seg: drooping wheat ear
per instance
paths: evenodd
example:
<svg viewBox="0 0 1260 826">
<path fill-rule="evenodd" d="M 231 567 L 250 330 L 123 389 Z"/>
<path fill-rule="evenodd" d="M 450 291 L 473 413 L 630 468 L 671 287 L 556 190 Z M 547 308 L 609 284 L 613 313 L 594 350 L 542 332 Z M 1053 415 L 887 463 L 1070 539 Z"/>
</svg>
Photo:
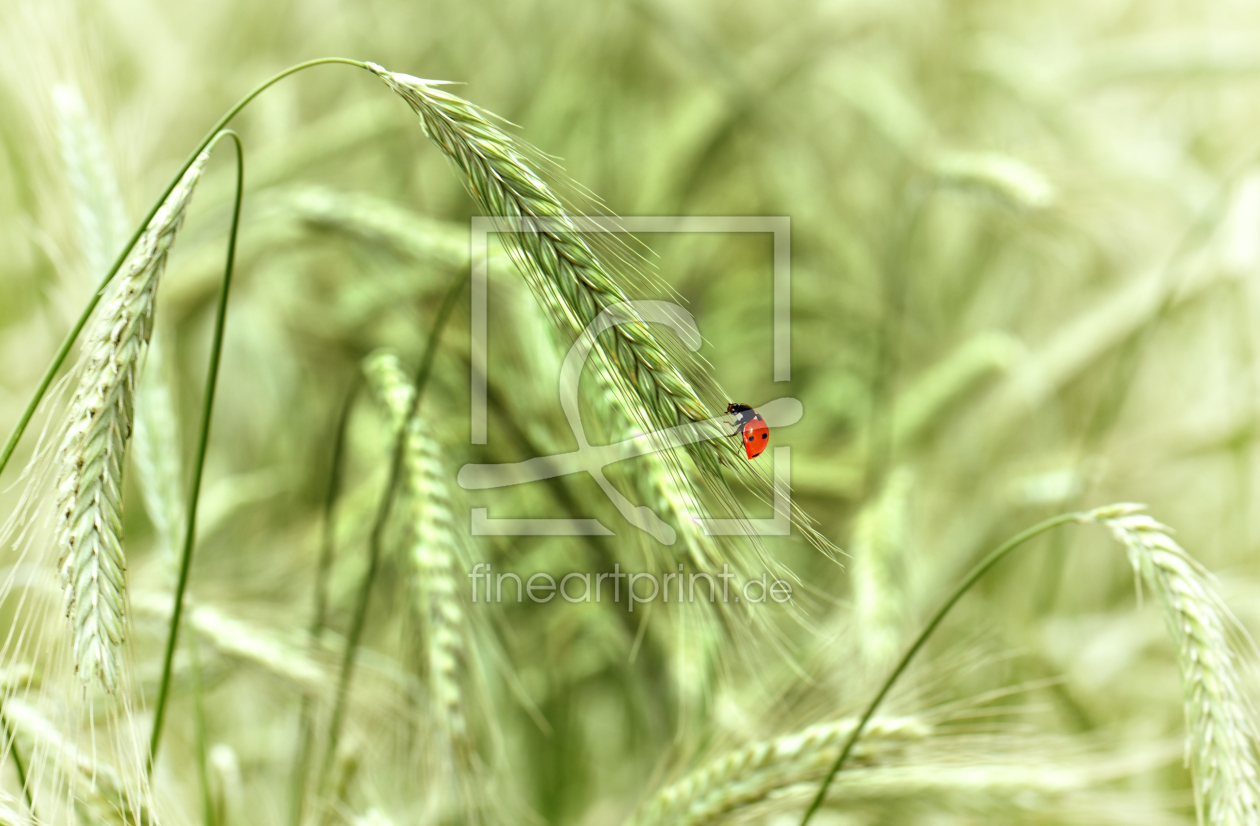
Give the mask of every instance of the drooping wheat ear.
<svg viewBox="0 0 1260 826">
<path fill-rule="evenodd" d="M 72 622 L 74 663 L 84 683 L 97 679 L 110 692 L 117 687 L 119 649 L 125 637 L 125 561 L 122 547 L 121 492 L 123 461 L 132 426 L 137 370 L 150 335 L 156 287 L 172 243 L 209 155 L 202 153 L 191 166 L 143 232 L 84 339 L 81 379 L 69 408 L 70 421 L 61 444 L 58 483 L 58 530 L 67 614 Z"/>
<path fill-rule="evenodd" d="M 107 272 L 130 233 L 115 171 L 109 162 L 101 136 L 77 88 L 59 85 L 54 90 L 61 158 L 72 191 L 77 222 L 76 240 L 94 284 Z M 150 341 L 144 367 L 144 377 L 138 384 L 133 437 L 135 465 L 146 509 L 164 552 L 173 559 L 181 530 L 183 501 L 174 404 L 160 348 L 155 338 Z"/>
<path fill-rule="evenodd" d="M 434 708 L 434 720 L 453 757 L 462 756 L 468 747 L 468 728 L 461 674 L 466 671 L 468 652 L 464 611 L 457 593 L 462 574 L 447 482 L 450 474 L 445 470 L 437 443 L 424 431 L 420 417 L 414 416 L 405 423 L 404 463 L 414 526 L 408 560 L 412 570 L 419 615 L 423 617 L 430 698 Z M 394 429 L 401 426 L 410 408 L 415 389 L 396 356 L 383 351 L 370 356 L 363 367 L 372 387 L 385 406 Z"/>
<path fill-rule="evenodd" d="M 1236 643 L 1247 638 L 1217 592 L 1214 579 L 1173 540 L 1170 529 L 1141 512 L 1143 506 L 1123 504 L 1093 510 L 1086 518 L 1105 525 L 1125 547 L 1135 571 L 1160 602 L 1169 632 L 1175 642 L 1183 686 L 1188 731 L 1187 752 L 1193 770 L 1196 801 L 1201 820 L 1213 826 L 1238 826 L 1260 823 L 1260 765 L 1257 758 L 1260 739 L 1236 653 Z"/>
<path fill-rule="evenodd" d="M 490 114 L 439 87 L 440 83 L 391 72 L 369 62 L 370 68 L 417 113 L 427 134 L 463 174 L 469 190 L 486 214 L 510 220 L 515 231 L 504 234 L 505 246 L 524 273 L 538 300 L 557 324 L 576 334 L 586 328 L 604 309 L 628 300 L 604 259 L 587 243 L 561 201 L 527 160 L 531 150 L 492 124 Z M 596 342 L 596 348 L 613 368 L 618 391 L 629 411 L 643 411 L 658 429 L 705 421 L 711 416 L 693 386 L 674 365 L 673 359 L 640 316 L 630 309 L 622 309 L 627 322 Z M 707 470 L 716 470 L 722 447 L 733 448 L 721 439 L 690 446 L 691 453 Z"/>
<path fill-rule="evenodd" d="M 440 221 L 420 216 L 384 199 L 361 193 L 340 192 L 320 187 L 303 187 L 278 193 L 274 198 L 275 211 L 281 215 L 294 217 L 313 228 L 331 230 L 372 244 L 381 246 L 418 261 L 453 268 L 467 265 L 469 250 L 467 225 Z"/>
<path fill-rule="evenodd" d="M 777 789 L 823 777 L 857 723 L 854 718 L 818 725 L 788 736 L 756 743 L 730 752 L 656 794 L 628 821 L 627 826 L 650 826 L 655 823 L 676 826 L 692 826 L 714 820 L 724 813 L 759 801 Z M 852 754 L 868 761 L 896 751 L 906 743 L 926 739 L 932 732 L 931 726 L 916 718 L 877 718 L 870 720 Z"/>
</svg>

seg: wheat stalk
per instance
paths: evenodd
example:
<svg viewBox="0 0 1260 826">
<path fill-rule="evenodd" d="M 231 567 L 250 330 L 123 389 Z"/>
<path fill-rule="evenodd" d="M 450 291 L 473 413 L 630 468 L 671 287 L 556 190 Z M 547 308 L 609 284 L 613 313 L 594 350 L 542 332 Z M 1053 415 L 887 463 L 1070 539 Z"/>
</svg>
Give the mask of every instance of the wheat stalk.
<svg viewBox="0 0 1260 826">
<path fill-rule="evenodd" d="M 209 155 L 203 152 L 181 179 L 137 241 L 106 302 L 84 340 L 81 378 L 70 406 L 70 421 L 61 443 L 58 485 L 58 536 L 62 555 L 59 563 L 65 592 L 66 612 L 72 623 L 75 668 L 85 683 L 97 678 L 109 692 L 117 687 L 119 650 L 126 633 L 125 560 L 122 547 L 121 492 L 123 461 L 132 426 L 137 369 L 151 332 L 155 292 L 168 253 Z"/>
<path fill-rule="evenodd" d="M 645 826 L 668 823 L 672 826 L 692 826 L 710 821 L 725 813 L 763 799 L 775 789 L 823 776 L 856 726 L 856 719 L 817 725 L 784 737 L 755 743 L 730 752 L 657 793 L 628 821 L 627 826 Z M 868 760 L 911 741 L 922 740 L 931 734 L 931 727 L 915 717 L 873 718 L 867 725 L 854 753 Z"/>
<path fill-rule="evenodd" d="M 1240 826 L 1260 822 L 1260 769 L 1257 762 L 1257 747 L 1260 743 L 1254 717 L 1232 642 L 1244 633 L 1218 595 L 1213 577 L 1193 560 L 1171 536 L 1171 530 L 1140 511 L 1142 506 L 1122 504 L 1096 509 L 1085 518 L 1105 525 L 1126 549 L 1133 568 L 1160 603 L 1169 632 L 1175 642 L 1184 691 L 1184 703 L 1188 729 L 1187 754 L 1193 768 L 1196 803 L 1201 819 L 1214 826 Z"/>
</svg>

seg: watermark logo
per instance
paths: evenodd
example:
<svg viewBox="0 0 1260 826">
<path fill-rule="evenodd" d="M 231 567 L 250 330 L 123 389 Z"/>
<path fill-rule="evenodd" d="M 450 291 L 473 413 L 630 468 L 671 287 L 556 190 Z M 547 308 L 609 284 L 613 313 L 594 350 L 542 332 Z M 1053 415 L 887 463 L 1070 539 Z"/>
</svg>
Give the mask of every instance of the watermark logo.
<svg viewBox="0 0 1260 826">
<path fill-rule="evenodd" d="M 537 572 L 524 579 L 515 572 L 494 573 L 492 563 L 478 562 L 468 574 L 472 603 L 530 602 L 541 604 L 549 603 L 558 595 L 569 603 L 611 602 L 621 604 L 623 591 L 628 612 L 633 613 L 636 605 L 659 601 L 666 603 L 741 603 L 758 604 L 771 602 L 782 604 L 792 600 L 792 583 L 763 573 L 759 576 L 740 581 L 725 562 L 721 573 L 686 572 L 680 564 L 678 570 L 659 573 L 622 571 L 618 562 L 611 572 L 569 572 L 558 580 L 549 573 Z"/>
<path fill-rule="evenodd" d="M 604 308 L 586 328 L 565 356 L 560 376 L 558 400 L 578 444 L 578 450 L 514 463 L 464 465 L 456 480 L 465 490 L 508 487 L 581 472 L 590 473 L 626 521 L 668 546 L 676 540 L 676 531 L 649 508 L 634 505 L 607 480 L 603 469 L 611 463 L 708 440 L 730 428 L 724 416 L 650 432 L 610 445 L 591 445 L 586 437 L 579 412 L 578 382 L 599 334 L 612 327 L 632 322 L 669 326 L 689 350 L 698 351 L 702 340 L 694 317 L 680 305 L 666 301 L 630 301 Z M 472 444 L 485 444 L 487 435 L 488 265 L 489 235 L 493 232 L 533 232 L 572 231 L 575 226 L 582 232 L 772 232 L 774 239 L 773 303 L 774 381 L 790 379 L 790 280 L 789 219 L 782 217 L 707 217 L 699 218 L 574 216 L 523 222 L 515 219 L 477 217 L 472 220 Z M 787 535 L 791 532 L 790 446 L 773 448 L 774 516 L 768 519 L 724 519 L 693 516 L 694 520 L 707 535 Z M 612 531 L 595 519 L 490 518 L 485 507 L 471 509 L 472 535 L 612 535 Z M 756 406 L 770 427 L 784 427 L 801 420 L 802 406 L 796 399 L 784 397 Z"/>
</svg>

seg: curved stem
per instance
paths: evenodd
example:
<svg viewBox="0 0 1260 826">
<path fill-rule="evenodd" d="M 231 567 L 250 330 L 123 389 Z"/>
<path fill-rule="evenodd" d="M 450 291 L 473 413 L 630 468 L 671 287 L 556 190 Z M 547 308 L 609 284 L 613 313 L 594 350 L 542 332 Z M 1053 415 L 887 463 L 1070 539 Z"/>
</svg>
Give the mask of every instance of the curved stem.
<svg viewBox="0 0 1260 826">
<path fill-rule="evenodd" d="M 208 443 L 208 439 L 221 356 L 229 291 L 233 272 L 244 182 L 243 148 L 239 136 L 231 130 L 224 130 L 205 143 L 209 149 L 223 136 L 230 137 L 236 145 L 237 163 L 236 188 L 223 281 L 219 296 L 206 382 L 198 440 L 194 459 L 182 552 L 153 724 L 146 772 L 151 775 L 158 751 L 170 686 L 172 668 L 195 539 L 197 508 Z"/>
<path fill-rule="evenodd" d="M 802 818 L 800 826 L 806 826 L 814 814 L 821 806 L 831 783 L 850 754 L 855 744 L 878 707 L 914 657 L 957 601 L 990 569 L 1011 551 L 1038 535 L 1065 523 L 1081 521 L 1086 515 L 1076 512 L 1055 516 L 1038 523 L 1007 540 L 976 565 L 930 620 L 896 666 L 874 698 L 867 707 L 823 781 L 819 790 Z"/>
<path fill-rule="evenodd" d="M 102 297 L 106 286 L 112 281 L 141 235 L 197 156 L 211 144 L 227 125 L 243 108 L 263 91 L 283 78 L 309 67 L 329 63 L 343 63 L 367 69 L 363 62 L 341 57 L 318 58 L 295 65 L 266 80 L 241 99 L 219 119 L 181 166 L 123 248 L 60 346 L 42 377 L 35 392 L 0 453 L 0 474 L 4 471 L 20 439 L 57 373 L 67 357 L 75 341 Z"/>
<path fill-rule="evenodd" d="M 407 427 L 419 408 L 419 403 L 431 371 L 441 333 L 458 297 L 469 279 L 470 269 L 464 268 L 456 276 L 449 287 L 433 324 L 420 365 L 416 374 L 410 408 L 397 429 L 393 446 L 390 472 L 386 488 L 381 499 L 370 535 L 368 567 L 361 584 L 351 626 L 343 656 L 334 706 L 330 723 L 328 744 L 320 776 L 325 776 L 335 756 L 349 687 L 353 672 L 357 647 L 363 631 L 372 585 L 378 568 L 383 532 L 391 510 L 401 475 Z"/>
</svg>

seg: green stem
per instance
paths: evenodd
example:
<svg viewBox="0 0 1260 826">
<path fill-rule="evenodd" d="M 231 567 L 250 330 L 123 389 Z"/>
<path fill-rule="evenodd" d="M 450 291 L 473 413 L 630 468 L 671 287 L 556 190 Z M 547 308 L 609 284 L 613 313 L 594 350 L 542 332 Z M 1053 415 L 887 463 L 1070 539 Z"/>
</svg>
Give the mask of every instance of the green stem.
<svg viewBox="0 0 1260 826">
<path fill-rule="evenodd" d="M 191 688 L 194 704 L 194 724 L 199 777 L 201 788 L 205 826 L 215 826 L 217 820 L 209 783 L 207 728 L 204 704 L 203 682 L 198 642 L 195 632 L 189 639 L 188 643 L 191 665 Z"/>
<path fill-rule="evenodd" d="M 8 741 L 10 756 L 13 761 L 16 774 L 23 791 L 24 798 L 34 820 L 38 821 L 34 806 L 32 793 L 28 781 L 25 767 L 20 754 L 15 733 L 12 729 L 7 717 L 0 715 L 0 726 L 3 730 L 4 735 Z"/>
<path fill-rule="evenodd" d="M 288 68 L 263 82 L 239 101 L 212 127 L 198 146 L 192 151 L 118 255 L 110 270 L 90 299 L 75 324 L 68 333 L 42 377 L 35 392 L 0 453 L 0 474 L 4 471 L 20 439 L 57 373 L 67 357 L 75 341 L 103 296 L 105 288 L 116 275 L 143 232 L 184 174 L 202 151 L 206 149 L 241 110 L 263 91 L 283 78 L 309 67 L 329 63 L 343 63 L 367 69 L 366 64 L 348 58 L 328 57 L 304 62 Z"/>
<path fill-rule="evenodd" d="M 390 472 L 386 488 L 379 504 L 370 536 L 368 567 L 360 587 L 356 606 L 342 661 L 334 707 L 330 723 L 328 744 L 320 776 L 325 777 L 335 756 L 358 644 L 363 631 L 372 585 L 378 568 L 383 532 L 391 510 L 401 475 L 407 427 L 418 409 L 420 400 L 431 371 L 441 333 L 458 297 L 469 279 L 470 271 L 466 268 L 457 274 L 447 291 L 432 327 L 421 362 L 416 374 L 410 408 L 402 419 L 395 435 Z"/>
<path fill-rule="evenodd" d="M 222 350 L 228 298 L 233 271 L 244 183 L 243 149 L 239 136 L 231 130 L 225 130 L 206 144 L 208 148 L 222 136 L 231 137 L 237 149 L 237 169 L 236 188 L 223 281 L 219 295 L 198 438 L 190 487 L 184 538 L 179 571 L 156 705 L 147 766 L 147 771 L 151 776 L 158 751 L 169 693 L 172 668 L 194 546 L 198 501 L 204 467 Z"/>
<path fill-rule="evenodd" d="M 821 807 L 829 787 L 851 752 L 855 744 L 882 701 L 936 628 L 954 605 L 984 574 L 1011 551 L 1040 534 L 1065 523 L 1081 521 L 1086 516 L 1078 511 L 1051 517 L 1010 538 L 978 563 L 934 615 L 902 658 L 868 706 L 823 781 L 820 788 L 803 817 L 800 826 L 806 826 L 816 811 Z"/>
<path fill-rule="evenodd" d="M 351 411 L 361 385 L 360 374 L 356 371 L 354 379 L 341 408 L 335 431 L 329 484 L 323 505 L 323 532 L 320 555 L 317 566 L 313 612 L 309 634 L 313 642 L 317 642 L 325 626 L 328 600 L 328 580 L 335 552 L 334 513 L 336 502 L 340 494 L 343 474 L 345 438 Z"/>
<path fill-rule="evenodd" d="M 325 624 L 328 598 L 328 582 L 335 551 L 335 535 L 334 510 L 342 485 L 345 440 L 348 423 L 355 399 L 361 386 L 360 371 L 355 371 L 355 377 L 342 405 L 335 430 L 329 483 L 323 505 L 322 540 L 315 582 L 313 615 L 309 633 L 312 648 L 317 648 Z M 307 773 L 309 768 L 309 754 L 314 726 L 311 697 L 304 695 L 301 703 L 299 743 L 295 757 L 292 783 L 291 826 L 299 826 L 302 818 Z"/>
</svg>

